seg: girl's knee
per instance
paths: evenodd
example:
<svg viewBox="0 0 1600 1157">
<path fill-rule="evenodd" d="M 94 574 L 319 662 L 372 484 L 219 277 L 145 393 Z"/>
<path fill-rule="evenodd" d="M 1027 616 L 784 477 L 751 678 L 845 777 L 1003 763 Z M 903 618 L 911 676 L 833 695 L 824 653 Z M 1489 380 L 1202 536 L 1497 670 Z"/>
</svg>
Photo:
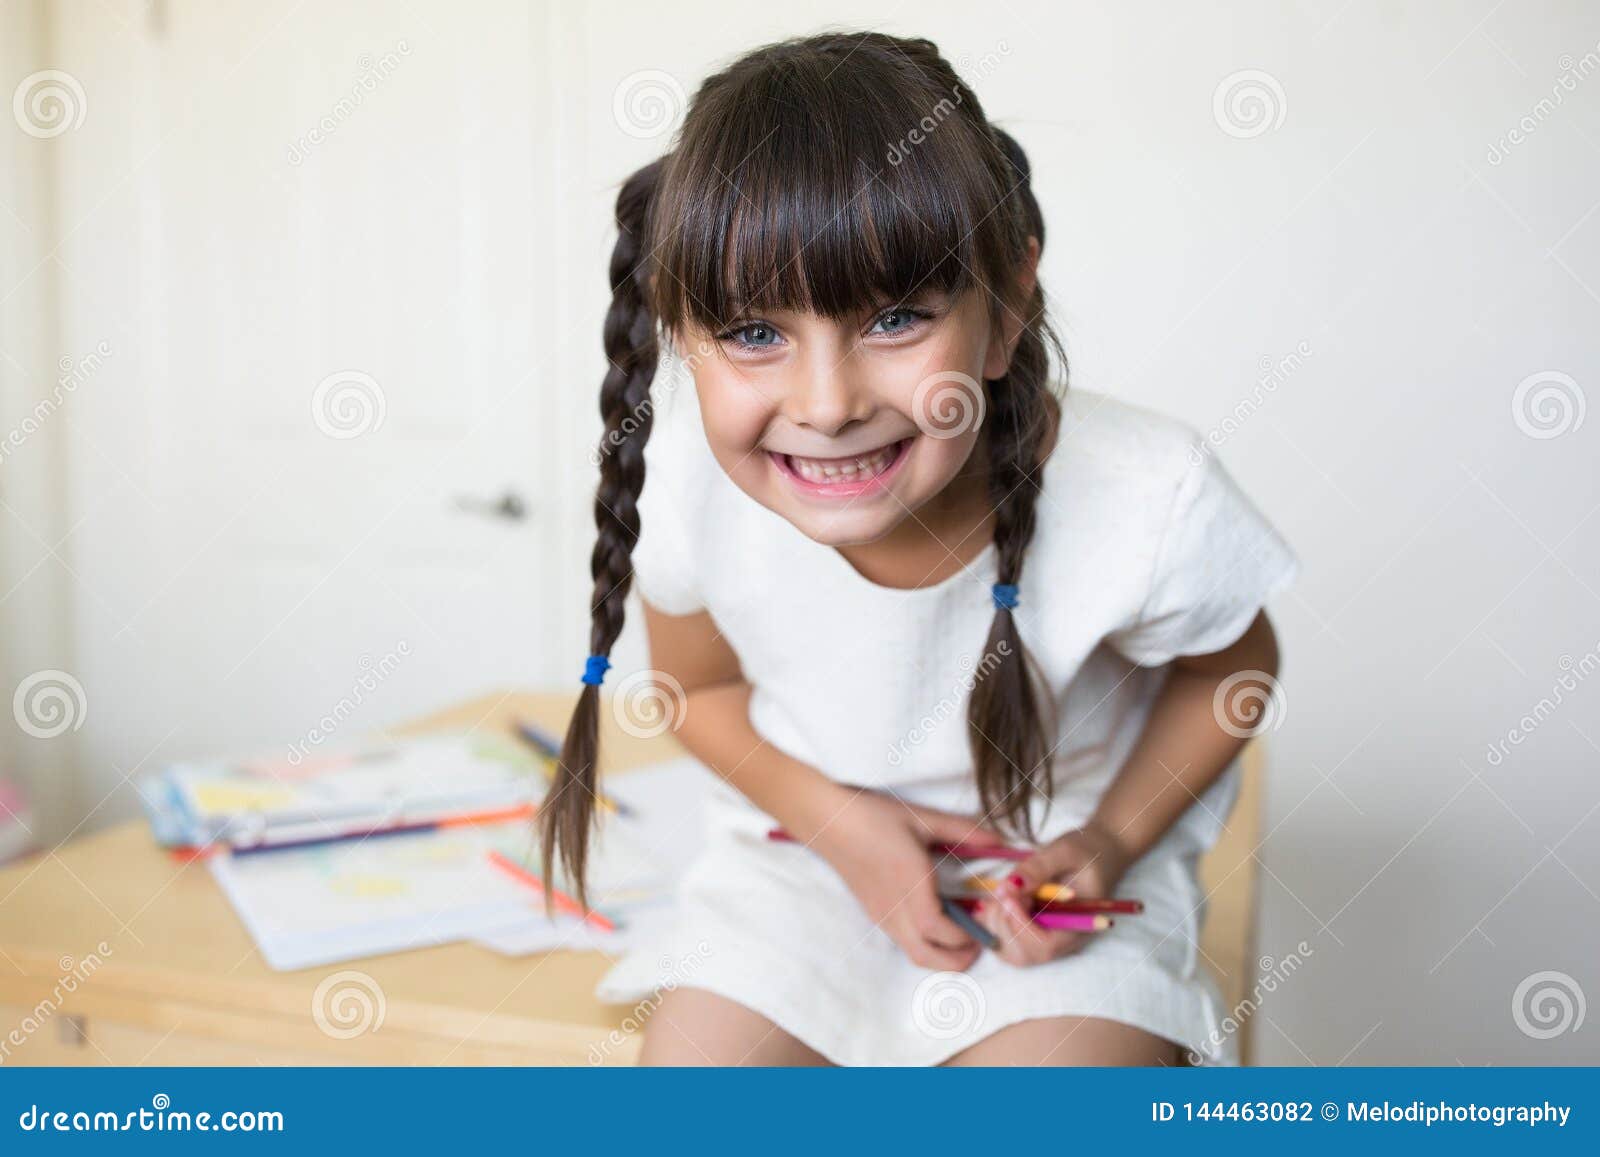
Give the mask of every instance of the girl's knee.
<svg viewBox="0 0 1600 1157">
<path fill-rule="evenodd" d="M 951 1059 L 951 1064 L 966 1065 L 1070 1066 L 1152 1066 L 1181 1064 L 1181 1049 L 1171 1041 L 1131 1025 L 1109 1019 L 1090 1017 L 1053 1017 L 1025 1021 L 1005 1027 Z"/>
<path fill-rule="evenodd" d="M 666 994 L 645 1025 L 639 1064 L 650 1066 L 790 1066 L 827 1064 L 822 1056 L 747 1006 L 709 991 L 683 987 Z"/>
</svg>

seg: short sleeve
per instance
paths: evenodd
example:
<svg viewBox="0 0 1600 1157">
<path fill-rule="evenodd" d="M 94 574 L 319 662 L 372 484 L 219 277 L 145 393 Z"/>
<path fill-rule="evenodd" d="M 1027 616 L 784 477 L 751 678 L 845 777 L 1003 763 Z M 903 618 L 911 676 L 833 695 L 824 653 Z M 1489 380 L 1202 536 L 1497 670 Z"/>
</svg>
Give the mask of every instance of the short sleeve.
<svg viewBox="0 0 1600 1157">
<path fill-rule="evenodd" d="M 637 502 L 641 529 L 631 555 L 635 585 L 643 599 L 662 612 L 678 616 L 697 612 L 705 607 L 687 520 L 695 504 L 690 492 L 690 447 L 684 440 L 691 434 L 682 402 L 694 400 L 671 396 L 674 390 L 657 391 L 654 403 L 658 411 L 652 434 L 645 447 L 645 482 Z"/>
<path fill-rule="evenodd" d="M 647 481 L 638 503 L 640 514 L 640 534 L 632 553 L 635 584 L 642 598 L 659 610 L 672 615 L 690 614 L 703 609 L 704 604 L 679 510 L 671 509 L 666 479 L 650 478 L 647 469 Z"/>
<path fill-rule="evenodd" d="M 1187 468 L 1179 482 L 1155 556 L 1148 595 L 1131 621 L 1109 635 L 1107 641 L 1130 660 L 1143 666 L 1160 666 L 1180 655 L 1203 655 L 1224 649 L 1240 638 L 1269 599 L 1294 581 L 1300 565 L 1290 548 L 1222 466 L 1209 446 L 1197 440 L 1191 444 Z"/>
</svg>

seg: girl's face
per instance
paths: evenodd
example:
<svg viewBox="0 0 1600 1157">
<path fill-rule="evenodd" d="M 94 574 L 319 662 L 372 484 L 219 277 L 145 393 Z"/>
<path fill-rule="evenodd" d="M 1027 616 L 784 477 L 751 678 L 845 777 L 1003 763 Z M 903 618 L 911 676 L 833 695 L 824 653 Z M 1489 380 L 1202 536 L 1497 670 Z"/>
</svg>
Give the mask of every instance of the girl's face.
<svg viewBox="0 0 1600 1157">
<path fill-rule="evenodd" d="M 777 311 L 737 319 L 719 333 L 690 332 L 693 370 L 707 442 L 724 471 L 744 492 L 822 544 L 840 546 L 876 541 L 942 493 L 967 463 L 979 441 L 986 403 L 983 379 L 1003 376 L 1020 329 L 1005 312 L 1002 326 L 991 325 L 983 293 L 970 289 L 953 300 L 939 292 L 920 295 L 855 318 L 835 320 L 807 312 Z"/>
</svg>

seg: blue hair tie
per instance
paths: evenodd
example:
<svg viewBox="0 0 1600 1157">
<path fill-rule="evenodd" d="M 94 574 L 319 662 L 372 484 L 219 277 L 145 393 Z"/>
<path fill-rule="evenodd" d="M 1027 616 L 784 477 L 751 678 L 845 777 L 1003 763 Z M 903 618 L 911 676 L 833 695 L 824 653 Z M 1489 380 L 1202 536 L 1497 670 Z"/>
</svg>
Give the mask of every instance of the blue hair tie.
<svg viewBox="0 0 1600 1157">
<path fill-rule="evenodd" d="M 605 671 L 611 666 L 609 659 L 603 655 L 590 655 L 587 659 L 584 672 L 581 681 L 585 684 L 598 686 L 602 683 Z"/>
<path fill-rule="evenodd" d="M 992 588 L 993 601 L 996 609 L 1012 609 L 1018 605 L 1018 587 L 1013 584 L 995 583 Z"/>
</svg>

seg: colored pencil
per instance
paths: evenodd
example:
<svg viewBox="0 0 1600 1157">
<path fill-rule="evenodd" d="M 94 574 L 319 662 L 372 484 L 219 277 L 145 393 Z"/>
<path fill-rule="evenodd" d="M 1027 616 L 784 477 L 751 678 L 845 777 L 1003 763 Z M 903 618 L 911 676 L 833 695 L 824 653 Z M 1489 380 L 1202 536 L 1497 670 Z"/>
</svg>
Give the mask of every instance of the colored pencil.
<svg viewBox="0 0 1600 1157">
<path fill-rule="evenodd" d="M 1012 862 L 1021 862 L 1029 859 L 1035 854 L 1032 850 L 1001 845 L 986 845 L 963 842 L 957 843 L 938 842 L 930 845 L 930 850 L 958 859 L 974 860 L 997 859 Z"/>
<path fill-rule="evenodd" d="M 961 842 L 957 843 L 935 842 L 928 845 L 930 850 L 939 854 L 962 859 L 980 860 L 985 859 L 998 859 L 1016 862 L 1024 861 L 1034 854 L 1030 850 L 999 845 L 985 845 Z M 781 828 L 773 828 L 767 833 L 768 839 L 779 842 L 796 842 L 794 837 Z"/>
<path fill-rule="evenodd" d="M 532 815 L 537 810 L 531 803 L 497 810 L 467 814 L 439 819 L 381 826 L 333 834 L 261 844 L 238 846 L 231 849 L 233 856 L 244 856 L 408 834 L 417 834 L 450 828 L 491 823 Z M 228 845 L 211 845 L 218 850 Z"/>
<path fill-rule="evenodd" d="M 1144 909 L 1144 902 L 1137 900 L 1110 898 L 1101 899 L 1075 898 L 1069 900 L 1048 902 L 1040 906 L 1043 911 L 1059 913 L 1112 913 L 1134 915 L 1142 913 Z"/>
<path fill-rule="evenodd" d="M 1064 885 L 1052 883 L 1038 885 L 1033 894 L 1036 899 L 1047 901 L 1062 901 L 1071 900 L 1075 895 L 1074 890 Z M 1005 881 L 994 877 L 972 876 L 967 878 L 967 883 L 971 886 L 985 891 L 997 893 L 1010 887 Z"/>
<path fill-rule="evenodd" d="M 166 849 L 169 856 L 180 863 L 185 863 L 200 860 L 210 856 L 223 849 L 223 845 L 213 844 L 209 845 L 175 845 Z"/>
<path fill-rule="evenodd" d="M 992 950 L 998 947 L 999 943 L 997 937 L 982 925 L 961 905 L 950 898 L 942 898 L 942 908 L 947 916 L 971 935 L 984 947 Z"/>
<path fill-rule="evenodd" d="M 1144 906 L 1142 901 L 1121 899 L 1076 899 L 1064 901 L 1048 901 L 1037 903 L 1034 907 L 1033 912 L 1061 915 L 1105 913 L 1136 915 L 1142 913 Z M 969 910 L 979 902 L 979 898 L 970 896 L 954 897 Z"/>
<path fill-rule="evenodd" d="M 1077 912 L 1101 912 L 1125 914 L 1140 914 L 1144 909 L 1143 901 L 1119 898 L 1078 898 L 1072 888 L 1059 884 L 1047 883 L 1036 887 L 1033 897 L 1042 902 L 1045 909 L 1064 913 Z M 991 893 L 1000 893 L 1009 887 L 1007 882 L 993 877 L 971 876 L 966 881 L 970 886 Z"/>
<path fill-rule="evenodd" d="M 615 924 L 599 912 L 585 909 L 572 898 L 554 887 L 547 888 L 542 880 L 496 850 L 491 850 L 488 854 L 490 861 L 503 871 L 542 894 L 548 890 L 553 908 L 577 916 L 607 932 L 615 931 Z"/>
<path fill-rule="evenodd" d="M 1111 927 L 1114 922 L 1107 915 L 1090 912 L 1059 911 L 1056 905 L 1051 904 L 1035 909 L 1031 918 L 1040 926 L 1067 930 L 1098 931 Z M 981 902 L 979 898 L 970 896 L 941 897 L 946 906 L 952 904 L 969 913 Z"/>
<path fill-rule="evenodd" d="M 1111 927 L 1113 923 L 1112 919 L 1105 915 L 1086 913 L 1058 913 L 1045 911 L 1033 913 L 1032 920 L 1041 927 L 1058 930 L 1081 931 L 1100 931 Z"/>
<path fill-rule="evenodd" d="M 537 814 L 537 805 L 528 803 L 497 810 L 446 817 L 436 822 L 439 828 L 449 828 L 492 823 Z"/>
<path fill-rule="evenodd" d="M 561 747 L 559 742 L 534 724 L 524 720 L 518 720 L 514 726 L 518 736 L 549 762 L 553 763 L 559 759 Z M 594 794 L 599 805 L 614 814 L 627 816 L 632 814 L 632 810 L 607 793 L 598 791 Z"/>
</svg>

